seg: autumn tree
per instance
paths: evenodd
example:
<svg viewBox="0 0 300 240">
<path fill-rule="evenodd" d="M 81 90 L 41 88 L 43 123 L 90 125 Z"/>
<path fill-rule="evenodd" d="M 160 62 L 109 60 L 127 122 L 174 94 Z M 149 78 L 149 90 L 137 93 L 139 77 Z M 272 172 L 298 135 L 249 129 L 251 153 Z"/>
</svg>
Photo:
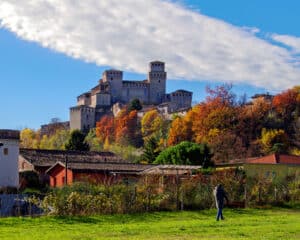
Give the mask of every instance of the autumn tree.
<svg viewBox="0 0 300 240">
<path fill-rule="evenodd" d="M 39 134 L 38 132 L 34 130 L 29 128 L 24 128 L 26 129 L 21 130 L 20 135 L 20 147 L 23 148 L 31 148 L 35 149 L 39 147 Z"/>
<path fill-rule="evenodd" d="M 49 149 L 57 149 L 64 150 L 65 148 L 65 146 L 71 135 L 71 131 L 70 130 L 66 130 L 60 129 L 55 132 L 55 134 L 49 137 Z"/>
<path fill-rule="evenodd" d="M 269 130 L 264 128 L 262 130 L 260 142 L 262 147 L 263 152 L 267 154 L 275 152 L 286 153 L 288 148 L 288 139 L 286 133 L 281 129 L 269 129 Z"/>
<path fill-rule="evenodd" d="M 206 98 L 205 102 L 201 103 L 193 108 L 194 114 L 193 118 L 197 120 L 193 122 L 192 128 L 193 134 L 193 140 L 198 143 L 200 143 L 207 140 L 208 134 L 211 129 L 225 130 L 234 128 L 236 123 L 237 123 L 235 95 L 231 91 L 232 85 L 224 84 L 213 89 L 211 88 L 207 88 L 208 95 Z"/>
<path fill-rule="evenodd" d="M 140 146 L 142 142 L 140 131 L 140 129 L 137 117 L 137 111 L 132 111 L 128 113 L 126 110 L 122 110 L 115 119 L 115 142 L 121 145 L 127 145 Z"/>
<path fill-rule="evenodd" d="M 262 97 L 259 98 L 253 99 L 252 103 L 246 105 L 240 106 L 236 109 L 237 115 L 237 122 L 236 126 L 234 130 L 241 140 L 243 144 L 247 150 L 247 156 L 256 156 L 260 154 L 259 146 L 257 144 L 257 139 L 260 138 L 262 129 L 271 124 L 269 122 L 271 111 L 271 101 Z"/>
<path fill-rule="evenodd" d="M 43 135 L 39 145 L 40 150 L 41 149 L 51 149 L 50 145 L 49 138 L 47 135 Z"/>
<path fill-rule="evenodd" d="M 212 129 L 209 134 L 209 139 L 208 144 L 210 147 L 214 155 L 213 156 L 212 160 L 216 163 L 225 163 L 230 161 L 228 160 L 238 159 L 246 157 L 247 153 L 247 150 L 243 143 L 241 138 L 234 132 L 230 130 L 225 130 L 221 131 L 217 129 Z"/>
<path fill-rule="evenodd" d="M 183 141 L 187 141 L 191 139 L 191 130 L 190 126 L 186 123 L 183 117 L 176 117 L 172 122 L 169 131 L 168 138 L 167 142 L 168 146 L 176 145 Z"/>
<path fill-rule="evenodd" d="M 96 124 L 96 135 L 98 138 L 100 142 L 104 143 L 105 141 L 108 142 L 112 142 L 114 139 L 115 131 L 115 127 L 114 120 L 113 116 L 104 115 Z"/>
<path fill-rule="evenodd" d="M 290 89 L 289 89 L 281 93 L 274 96 L 272 104 L 276 111 L 282 116 L 286 118 L 288 118 L 291 114 L 292 112 L 296 110 L 297 107 L 300 102 L 299 95 L 300 94 L 298 88 L 294 87 L 296 88 Z"/>
<path fill-rule="evenodd" d="M 164 121 L 162 117 L 155 108 L 145 113 L 141 120 L 141 129 L 142 135 L 145 141 L 147 140 L 147 139 L 159 134 L 159 133 L 162 129 Z"/>
</svg>

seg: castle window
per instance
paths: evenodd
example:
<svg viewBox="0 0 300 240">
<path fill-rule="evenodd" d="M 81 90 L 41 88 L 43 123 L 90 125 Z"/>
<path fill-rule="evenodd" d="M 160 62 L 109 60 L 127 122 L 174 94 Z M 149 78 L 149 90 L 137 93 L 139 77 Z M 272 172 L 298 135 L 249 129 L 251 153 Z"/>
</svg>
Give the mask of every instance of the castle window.
<svg viewBox="0 0 300 240">
<path fill-rule="evenodd" d="M 158 80 L 158 83 L 160 83 L 160 80 Z"/>
<path fill-rule="evenodd" d="M 111 77 L 111 82 L 113 79 L 113 77 Z"/>
</svg>

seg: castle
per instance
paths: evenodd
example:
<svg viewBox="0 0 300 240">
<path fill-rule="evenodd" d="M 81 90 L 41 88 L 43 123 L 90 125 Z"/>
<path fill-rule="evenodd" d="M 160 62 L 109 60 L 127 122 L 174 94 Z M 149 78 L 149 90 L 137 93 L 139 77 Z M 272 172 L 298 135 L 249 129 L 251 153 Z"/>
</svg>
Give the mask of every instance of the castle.
<svg viewBox="0 0 300 240">
<path fill-rule="evenodd" d="M 122 104 L 126 104 L 135 99 L 139 99 L 143 106 L 149 105 L 166 108 L 169 113 L 175 112 L 181 109 L 187 109 L 191 107 L 192 97 L 192 92 L 181 90 L 166 94 L 166 88 L 167 74 L 165 71 L 165 63 L 158 61 L 149 62 L 149 72 L 146 80 L 136 81 L 123 80 L 123 72 L 118 70 L 113 70 L 113 69 L 104 71 L 102 77 L 99 81 L 98 85 L 93 88 L 89 91 L 84 93 L 77 97 L 77 106 L 70 108 L 70 129 L 79 129 L 83 131 L 87 131 L 91 128 L 95 127 L 97 121 L 104 115 L 108 113 L 112 113 L 113 106 L 119 103 Z"/>
</svg>

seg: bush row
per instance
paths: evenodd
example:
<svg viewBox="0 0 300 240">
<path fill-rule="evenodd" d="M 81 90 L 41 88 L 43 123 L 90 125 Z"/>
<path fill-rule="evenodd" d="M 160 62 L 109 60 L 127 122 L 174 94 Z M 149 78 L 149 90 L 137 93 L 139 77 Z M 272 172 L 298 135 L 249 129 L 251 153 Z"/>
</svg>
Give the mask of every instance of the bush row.
<svg viewBox="0 0 300 240">
<path fill-rule="evenodd" d="M 255 206 L 259 204 L 274 204 L 300 201 L 300 176 L 292 175 L 280 181 L 264 177 L 246 178 L 243 171 L 235 169 L 223 171 L 216 171 L 209 174 L 198 173 L 192 176 L 178 177 L 174 176 L 172 177 L 146 176 L 131 184 L 127 183 L 100 185 L 93 185 L 86 183 L 76 183 L 71 186 L 67 186 L 53 189 L 41 200 L 33 197 L 30 201 L 42 207 L 46 213 L 57 215 L 89 215 L 100 214 L 131 213 L 166 210 L 193 209 L 204 209 L 214 207 L 213 189 L 218 183 L 222 183 L 228 194 L 232 207 L 247 206 Z"/>
</svg>

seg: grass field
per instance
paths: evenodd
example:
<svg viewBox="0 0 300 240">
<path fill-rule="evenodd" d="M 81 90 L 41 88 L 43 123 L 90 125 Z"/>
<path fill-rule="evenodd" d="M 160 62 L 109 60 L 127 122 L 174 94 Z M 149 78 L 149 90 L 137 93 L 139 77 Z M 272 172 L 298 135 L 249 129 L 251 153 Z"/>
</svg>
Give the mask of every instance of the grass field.
<svg viewBox="0 0 300 240">
<path fill-rule="evenodd" d="M 11 240 L 16 239 L 24 240 L 59 239 L 64 240 L 71 239 L 76 240 L 99 239 L 203 239 L 296 239 L 300 239 L 300 209 L 269 209 L 265 210 L 252 209 L 234 210 L 224 209 L 225 221 L 215 221 L 215 210 L 210 210 L 202 211 L 166 212 L 143 214 L 84 217 L 61 218 L 55 217 L 19 218 L 4 218 L 0 219 L 0 239 L 3 240 L 7 239 Z"/>
</svg>

